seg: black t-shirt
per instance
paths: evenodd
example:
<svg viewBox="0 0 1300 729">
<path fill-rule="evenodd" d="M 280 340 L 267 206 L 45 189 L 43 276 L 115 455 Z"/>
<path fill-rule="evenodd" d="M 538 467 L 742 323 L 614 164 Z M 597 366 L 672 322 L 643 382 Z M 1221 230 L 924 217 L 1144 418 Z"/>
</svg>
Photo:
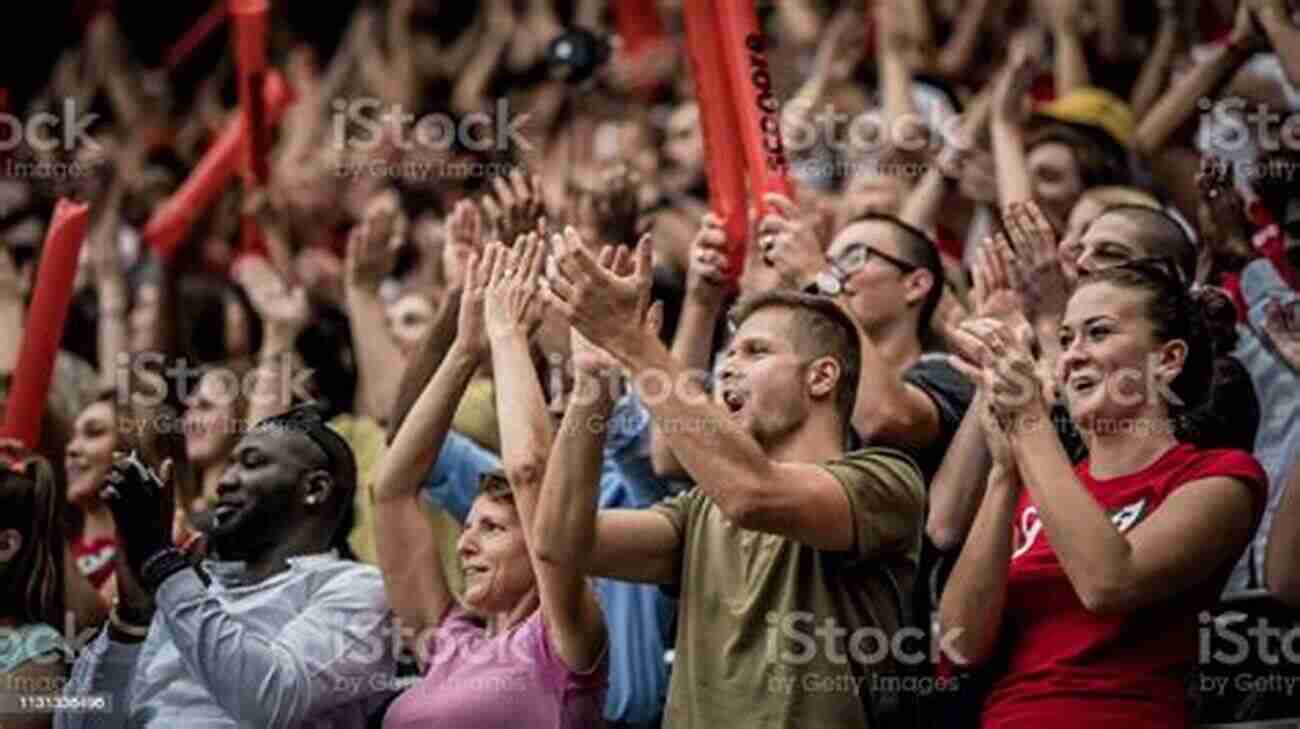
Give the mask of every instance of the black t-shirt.
<svg viewBox="0 0 1300 729">
<path fill-rule="evenodd" d="M 937 353 L 926 353 L 903 373 L 903 381 L 923 390 L 934 404 L 938 413 L 940 430 L 938 437 L 926 448 L 913 450 L 912 455 L 920 468 L 928 486 L 945 457 L 946 452 L 975 393 L 974 385 L 963 375 L 949 364 L 945 355 Z"/>
</svg>

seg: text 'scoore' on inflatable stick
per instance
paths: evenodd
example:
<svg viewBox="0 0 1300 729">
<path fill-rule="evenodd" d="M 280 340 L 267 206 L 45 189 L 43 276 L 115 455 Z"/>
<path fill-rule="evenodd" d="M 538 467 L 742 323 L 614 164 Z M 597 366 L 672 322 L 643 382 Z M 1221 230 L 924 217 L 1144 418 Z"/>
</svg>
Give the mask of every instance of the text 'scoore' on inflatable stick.
<svg viewBox="0 0 1300 729">
<path fill-rule="evenodd" d="M 769 211 L 762 200 L 765 193 L 779 193 L 793 199 L 793 191 L 788 178 L 788 167 L 780 127 L 780 104 L 774 92 L 772 77 L 766 58 L 768 42 L 760 30 L 753 0 L 713 0 L 720 31 L 719 39 L 731 88 L 734 109 L 739 122 L 739 133 L 744 149 L 752 196 L 761 215 Z"/>
<path fill-rule="evenodd" d="M 2 437 L 18 439 L 29 448 L 36 448 L 40 435 L 42 418 L 55 367 L 55 361 L 72 294 L 81 245 L 85 237 L 89 218 L 88 205 L 60 199 L 57 203 L 41 252 L 31 304 L 27 316 L 23 338 L 5 410 Z"/>
</svg>

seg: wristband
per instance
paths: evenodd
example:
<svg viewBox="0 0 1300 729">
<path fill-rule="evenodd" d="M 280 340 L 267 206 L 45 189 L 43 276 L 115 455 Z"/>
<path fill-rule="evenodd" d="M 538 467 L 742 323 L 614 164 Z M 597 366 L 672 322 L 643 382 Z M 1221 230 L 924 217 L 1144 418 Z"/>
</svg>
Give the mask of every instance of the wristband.
<svg viewBox="0 0 1300 729">
<path fill-rule="evenodd" d="M 140 570 L 139 577 L 142 585 L 148 592 L 153 593 L 171 576 L 190 567 L 190 562 L 183 552 L 172 547 L 168 547 L 155 553 L 145 561 Z"/>
</svg>

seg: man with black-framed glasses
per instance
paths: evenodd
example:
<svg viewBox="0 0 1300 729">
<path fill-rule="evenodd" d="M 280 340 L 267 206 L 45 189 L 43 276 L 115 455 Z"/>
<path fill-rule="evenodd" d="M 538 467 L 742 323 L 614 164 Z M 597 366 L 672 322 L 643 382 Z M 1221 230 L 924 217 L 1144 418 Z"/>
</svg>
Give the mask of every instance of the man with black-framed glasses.
<svg viewBox="0 0 1300 729">
<path fill-rule="evenodd" d="M 974 393 L 969 383 L 939 355 L 933 353 L 935 339 L 930 323 L 942 292 L 943 269 L 937 248 L 926 234 L 891 215 L 869 214 L 847 225 L 832 239 L 825 267 L 809 289 L 836 298 L 856 320 L 864 333 L 862 370 L 853 425 L 858 436 L 867 443 L 899 446 L 913 453 L 927 480 L 934 475 Z"/>
</svg>

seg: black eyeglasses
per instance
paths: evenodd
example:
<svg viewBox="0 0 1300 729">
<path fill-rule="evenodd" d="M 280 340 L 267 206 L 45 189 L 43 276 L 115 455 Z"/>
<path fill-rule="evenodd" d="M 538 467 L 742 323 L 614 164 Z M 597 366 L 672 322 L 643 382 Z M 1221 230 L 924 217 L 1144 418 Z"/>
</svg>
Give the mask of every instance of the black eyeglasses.
<svg viewBox="0 0 1300 729">
<path fill-rule="evenodd" d="M 866 243 L 852 243 L 837 256 L 828 260 L 828 268 L 817 276 L 814 286 L 818 293 L 830 296 L 836 296 L 844 292 L 847 280 L 867 265 L 873 256 L 898 268 L 904 276 L 922 267 L 886 253 Z"/>
</svg>

